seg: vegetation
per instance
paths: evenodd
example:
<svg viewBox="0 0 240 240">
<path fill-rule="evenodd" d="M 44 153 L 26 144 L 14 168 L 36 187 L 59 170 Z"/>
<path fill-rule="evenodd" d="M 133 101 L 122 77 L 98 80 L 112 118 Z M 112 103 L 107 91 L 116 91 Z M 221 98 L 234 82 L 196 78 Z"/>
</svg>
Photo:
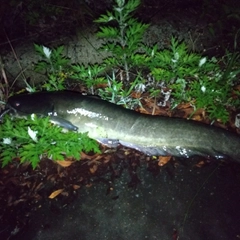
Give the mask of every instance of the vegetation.
<svg viewBox="0 0 240 240">
<path fill-rule="evenodd" d="M 41 59 L 36 63 L 34 69 L 47 75 L 48 81 L 41 85 L 36 86 L 36 90 L 61 90 L 66 88 L 66 79 L 76 80 L 87 89 L 88 93 L 100 95 L 105 100 L 131 108 L 141 105 L 141 96 L 143 92 L 148 92 L 151 98 L 163 100 L 160 105 L 165 106 L 168 100 L 172 109 L 183 103 L 190 103 L 195 110 L 204 109 L 209 119 L 213 121 L 217 120 L 226 123 L 229 119 L 229 109 L 239 107 L 238 92 L 233 90 L 238 83 L 240 56 L 237 50 L 237 42 L 238 34 L 235 35 L 234 53 L 226 52 L 225 56 L 219 59 L 215 57 L 209 58 L 196 53 L 189 52 L 185 42 L 179 42 L 176 38 L 172 37 L 169 49 L 159 50 L 157 45 L 147 46 L 143 41 L 143 36 L 149 25 L 140 22 L 132 15 L 140 4 L 140 0 L 116 0 L 112 12 L 108 11 L 99 17 L 95 22 L 100 24 L 97 36 L 105 39 L 105 44 L 101 47 L 100 51 L 108 51 L 109 55 L 102 63 L 87 66 L 77 63 L 72 65 L 63 53 L 64 47 L 60 46 L 53 49 L 40 45 L 35 44 L 35 50 Z M 20 157 L 21 161 L 31 161 L 34 168 L 43 154 L 49 158 L 59 160 L 67 156 L 73 156 L 78 160 L 80 151 L 99 151 L 95 142 L 88 139 L 86 134 L 80 134 L 71 132 L 63 133 L 61 128 L 51 125 L 48 119 L 39 118 L 11 121 L 6 116 L 1 127 L 0 132 L 2 140 L 1 149 L 2 166 L 6 165 L 16 156 Z M 35 133 L 35 137 L 31 137 L 31 133 Z"/>
<path fill-rule="evenodd" d="M 57 126 L 52 125 L 49 121 L 49 118 L 39 118 L 35 116 L 32 116 L 27 119 L 22 119 L 16 118 L 12 119 L 8 116 L 4 116 L 4 122 L 0 129 L 0 133 L 2 140 L 0 143 L 1 150 L 2 150 L 0 154 L 3 168 L 5 166 L 15 158 L 19 158 L 21 163 L 28 161 L 30 161 L 33 168 L 37 167 L 40 160 L 45 157 L 54 160 L 63 160 L 67 157 L 72 157 L 79 161 L 81 151 L 89 152 L 91 151 L 100 152 L 98 144 L 93 140 L 88 137 L 86 133 L 83 134 L 69 131 L 64 133 L 62 128 Z"/>
</svg>

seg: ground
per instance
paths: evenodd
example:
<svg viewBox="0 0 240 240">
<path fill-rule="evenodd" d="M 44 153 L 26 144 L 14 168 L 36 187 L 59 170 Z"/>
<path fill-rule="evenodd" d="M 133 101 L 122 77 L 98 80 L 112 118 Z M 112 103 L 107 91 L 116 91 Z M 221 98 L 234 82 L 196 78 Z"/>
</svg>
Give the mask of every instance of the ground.
<svg viewBox="0 0 240 240">
<path fill-rule="evenodd" d="M 216 240 L 238 239 L 240 235 L 239 224 L 240 209 L 239 205 L 240 193 L 240 166 L 236 163 L 213 160 L 206 160 L 201 166 L 203 159 L 199 158 L 191 159 L 172 159 L 167 164 L 160 168 L 157 161 L 136 152 L 129 152 L 126 156 L 126 149 L 120 148 L 114 152 L 105 154 L 100 157 L 88 155 L 89 160 L 74 162 L 68 167 L 61 166 L 49 160 L 43 160 L 38 168 L 34 170 L 28 165 L 19 165 L 17 160 L 11 165 L 1 170 L 1 233 L 2 239 L 46 239 L 84 239 L 88 240 L 95 239 L 169 239 L 173 240 L 180 239 L 203 239 Z"/>
</svg>

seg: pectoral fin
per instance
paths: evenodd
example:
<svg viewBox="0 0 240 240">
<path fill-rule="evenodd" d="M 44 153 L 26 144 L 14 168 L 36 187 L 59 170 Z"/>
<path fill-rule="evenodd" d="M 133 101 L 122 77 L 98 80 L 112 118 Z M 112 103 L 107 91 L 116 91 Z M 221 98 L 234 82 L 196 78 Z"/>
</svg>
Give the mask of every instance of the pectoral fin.
<svg viewBox="0 0 240 240">
<path fill-rule="evenodd" d="M 71 123 L 71 122 L 60 117 L 54 116 L 50 116 L 50 120 L 52 123 L 62 127 L 68 130 L 73 131 L 77 131 L 78 129 L 78 127 L 77 127 Z"/>
</svg>

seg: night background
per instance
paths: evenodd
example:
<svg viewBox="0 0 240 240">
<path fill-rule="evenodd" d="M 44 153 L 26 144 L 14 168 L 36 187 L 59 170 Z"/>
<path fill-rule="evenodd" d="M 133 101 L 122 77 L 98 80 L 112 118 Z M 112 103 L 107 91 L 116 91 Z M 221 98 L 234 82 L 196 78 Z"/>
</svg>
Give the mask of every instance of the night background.
<svg viewBox="0 0 240 240">
<path fill-rule="evenodd" d="M 206 157 L 196 156 L 188 158 L 178 157 L 153 157 L 123 146 L 112 148 L 100 145 L 101 153 L 81 153 L 81 162 L 69 157 L 62 161 L 53 161 L 44 157 L 34 170 L 30 162 L 20 163 L 21 159 L 16 157 L 6 166 L 0 169 L 0 239 L 5 240 L 48 240 L 52 239 L 111 240 L 145 239 L 154 240 L 234 240 L 240 239 L 240 164 L 228 159 L 217 159 L 212 156 Z M 74 0 L 70 1 L 58 0 L 22 0 L 2 0 L 0 10 L 0 60 L 1 72 L 0 95 L 1 103 L 6 102 L 9 96 L 26 91 L 26 83 L 38 90 L 53 90 L 48 82 L 51 73 L 58 77 L 52 81 L 60 81 L 64 89 L 76 91 L 111 99 L 107 93 L 107 82 L 99 82 L 89 88 L 88 81 L 81 81 L 81 73 L 75 74 L 70 67 L 79 65 L 84 66 L 92 66 L 103 63 L 108 54 L 99 49 L 107 40 L 96 35 L 100 25 L 94 21 L 107 11 L 111 12 L 116 1 L 108 0 Z M 192 115 L 194 120 L 217 126 L 239 133 L 235 117 L 240 111 L 239 93 L 240 87 L 239 75 L 240 63 L 240 0 L 148 0 L 142 2 L 132 14 L 139 22 L 150 25 L 143 34 L 143 44 L 150 48 L 156 45 L 160 51 L 171 48 L 172 37 L 185 44 L 187 51 L 198 54 L 209 59 L 217 59 L 218 66 L 230 75 L 235 72 L 234 81 L 224 83 L 231 92 L 225 95 L 227 100 L 231 97 L 231 104 L 221 107 L 214 112 L 200 104 L 195 113 L 192 106 L 193 100 L 189 98 L 180 98 L 177 94 L 172 97 L 185 100 L 177 102 L 177 107 L 172 108 L 173 100 L 165 98 L 165 94 L 177 88 L 171 81 L 169 85 L 151 85 L 154 78 L 150 74 L 151 66 L 132 64 L 129 79 L 123 65 L 106 65 L 93 79 L 100 80 L 115 73 L 117 81 L 122 81 L 124 87 L 130 90 L 133 83 L 133 77 L 140 72 L 145 80 L 146 91 L 140 93 L 133 89 L 129 95 L 133 105 L 121 104 L 121 98 L 117 95 L 114 103 L 147 114 L 186 118 Z M 48 64 L 33 44 L 53 49 L 65 46 L 58 59 L 67 59 L 66 69 L 56 59 L 57 72 L 48 72 Z M 113 21 L 109 26 L 117 28 L 117 23 Z M 194 80 L 196 74 L 192 78 L 188 76 L 188 83 Z M 152 94 L 155 90 L 161 92 L 158 96 Z M 136 106 L 137 99 L 141 100 L 141 105 Z M 5 109 L 4 104 L 0 104 L 1 110 Z"/>
</svg>

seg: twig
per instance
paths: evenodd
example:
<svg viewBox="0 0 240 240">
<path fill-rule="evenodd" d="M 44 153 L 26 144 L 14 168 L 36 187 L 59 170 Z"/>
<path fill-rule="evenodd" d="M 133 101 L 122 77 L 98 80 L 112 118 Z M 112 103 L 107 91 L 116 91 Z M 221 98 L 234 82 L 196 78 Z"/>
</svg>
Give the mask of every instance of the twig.
<svg viewBox="0 0 240 240">
<path fill-rule="evenodd" d="M 21 71 L 20 74 L 21 75 L 23 76 L 23 80 L 26 85 L 28 89 L 32 89 L 32 87 L 28 84 L 27 79 L 24 73 L 24 71 L 20 63 L 16 53 L 6 33 L 5 31 L 5 33 L 6 37 L 9 44 L 16 60 Z"/>
</svg>

